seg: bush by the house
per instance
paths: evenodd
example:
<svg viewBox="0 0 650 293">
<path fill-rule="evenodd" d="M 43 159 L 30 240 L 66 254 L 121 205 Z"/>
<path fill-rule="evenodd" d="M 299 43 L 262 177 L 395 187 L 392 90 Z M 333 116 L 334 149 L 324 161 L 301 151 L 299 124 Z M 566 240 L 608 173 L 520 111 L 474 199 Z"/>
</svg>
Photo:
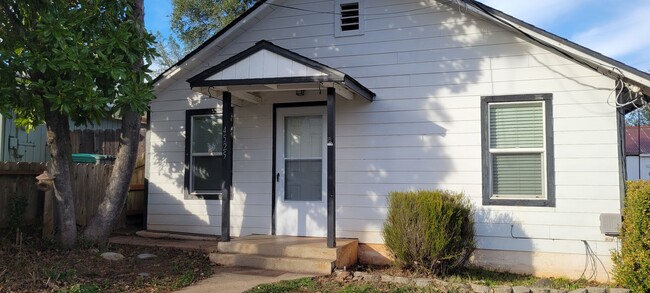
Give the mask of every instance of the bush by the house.
<svg viewBox="0 0 650 293">
<path fill-rule="evenodd" d="M 621 285 L 632 290 L 634 292 L 650 292 L 650 249 L 650 181 L 628 181 L 627 186 L 625 205 L 623 212 L 623 223 L 621 232 L 622 246 L 621 250 L 613 254 L 614 266 L 614 278 Z"/>
<path fill-rule="evenodd" d="M 383 234 L 386 245 L 394 255 L 397 265 L 404 268 L 419 269 L 425 269 L 437 274 L 444 274 L 448 271 L 461 266 L 465 263 L 475 248 L 473 211 L 470 203 L 463 194 L 440 190 L 422 190 L 413 192 L 392 192 L 389 196 L 389 206 L 387 219 L 385 223 Z"/>
</svg>

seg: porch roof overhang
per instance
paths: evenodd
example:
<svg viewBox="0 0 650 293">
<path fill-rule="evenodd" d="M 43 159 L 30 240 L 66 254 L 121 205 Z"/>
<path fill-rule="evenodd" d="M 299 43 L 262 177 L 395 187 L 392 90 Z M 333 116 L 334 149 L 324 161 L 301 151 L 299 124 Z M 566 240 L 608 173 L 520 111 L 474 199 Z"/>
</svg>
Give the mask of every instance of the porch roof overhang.
<svg viewBox="0 0 650 293">
<path fill-rule="evenodd" d="M 221 93 L 228 91 L 235 97 L 241 100 L 256 104 L 261 102 L 260 93 L 272 91 L 292 91 L 324 89 L 328 87 L 334 87 L 338 95 L 346 99 L 352 99 L 356 96 L 373 101 L 375 94 L 352 77 L 340 71 L 264 40 L 261 40 L 253 46 L 218 64 L 192 77 L 187 80 L 192 90 L 210 96 L 217 96 Z"/>
</svg>

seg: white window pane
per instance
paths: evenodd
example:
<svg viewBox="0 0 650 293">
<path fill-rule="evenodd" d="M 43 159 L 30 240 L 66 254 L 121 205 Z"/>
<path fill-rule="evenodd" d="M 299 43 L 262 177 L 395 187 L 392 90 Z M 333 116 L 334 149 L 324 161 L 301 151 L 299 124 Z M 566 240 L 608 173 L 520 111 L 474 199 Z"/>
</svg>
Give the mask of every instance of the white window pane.
<svg viewBox="0 0 650 293">
<path fill-rule="evenodd" d="M 213 191 L 211 192 L 221 191 L 223 182 L 222 167 L 223 160 L 221 156 L 193 156 L 191 165 L 192 181 L 192 186 L 190 192 Z"/>
<path fill-rule="evenodd" d="M 490 105 L 490 148 L 496 149 L 499 148 L 542 148 L 544 136 L 543 127 L 543 112 L 542 103 L 525 103 L 523 104 L 494 104 Z"/>
<path fill-rule="evenodd" d="M 221 118 L 214 115 L 208 115 L 206 116 L 196 116 L 192 117 L 193 122 L 191 127 L 192 135 L 191 145 L 192 153 L 220 153 L 222 150 L 222 122 Z"/>
<path fill-rule="evenodd" d="M 538 198 L 543 196 L 542 175 L 542 154 L 492 154 L 492 173 L 493 187 L 492 194 L 498 196 L 502 196 L 528 198 Z"/>
<path fill-rule="evenodd" d="M 286 160 L 285 163 L 286 176 L 285 181 L 285 200 L 290 201 L 322 201 L 322 159 L 316 159 L 314 160 Z"/>
<path fill-rule="evenodd" d="M 294 117 L 285 117 L 285 127 L 286 131 L 285 136 L 285 158 L 295 158 L 322 157 L 323 138 L 323 131 L 322 116 L 296 116 Z"/>
</svg>

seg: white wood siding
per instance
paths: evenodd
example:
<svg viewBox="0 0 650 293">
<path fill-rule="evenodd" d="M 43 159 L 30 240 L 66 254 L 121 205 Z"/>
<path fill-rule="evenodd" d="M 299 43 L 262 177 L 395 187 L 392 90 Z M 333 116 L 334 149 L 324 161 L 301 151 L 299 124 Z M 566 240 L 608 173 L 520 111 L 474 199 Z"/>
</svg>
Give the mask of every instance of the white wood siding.
<svg viewBox="0 0 650 293">
<path fill-rule="evenodd" d="M 267 50 L 261 50 L 247 57 L 207 78 L 206 80 L 252 79 L 255 78 L 270 78 L 293 77 L 323 76 L 327 74 L 306 66 L 302 64 L 276 54 Z"/>
<path fill-rule="evenodd" d="M 466 192 L 476 207 L 476 232 L 479 248 L 488 249 L 584 254 L 584 239 L 601 255 L 608 255 L 615 243 L 600 233 L 598 214 L 619 212 L 619 192 L 615 109 L 606 102 L 615 82 L 489 23 L 444 5 L 423 8 L 420 1 L 379 0 L 366 2 L 365 35 L 335 38 L 332 15 L 278 8 L 159 95 L 152 105 L 151 174 L 150 182 L 149 229 L 219 234 L 221 202 L 183 200 L 184 110 L 218 106 L 217 102 L 190 91 L 186 79 L 232 56 L 264 39 L 352 75 L 378 95 L 372 104 L 360 99 L 337 102 L 337 236 L 359 238 L 361 242 L 380 243 L 389 191 L 440 188 Z M 480 96 L 525 93 L 549 93 L 553 95 L 556 195 L 557 207 L 482 206 Z M 287 94 L 264 93 L 262 104 L 235 108 L 234 195 L 232 206 L 232 233 L 237 236 L 253 233 L 271 233 L 272 103 L 326 99 L 315 90 L 304 97 Z M 334 1 L 293 1 L 283 5 L 314 10 L 332 10 Z"/>
</svg>

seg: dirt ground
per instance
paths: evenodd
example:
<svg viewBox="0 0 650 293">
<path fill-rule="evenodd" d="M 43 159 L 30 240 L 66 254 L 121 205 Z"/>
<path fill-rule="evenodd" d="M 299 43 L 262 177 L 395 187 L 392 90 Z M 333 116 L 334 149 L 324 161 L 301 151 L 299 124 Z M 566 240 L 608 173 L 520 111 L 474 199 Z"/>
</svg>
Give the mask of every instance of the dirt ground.
<svg viewBox="0 0 650 293">
<path fill-rule="evenodd" d="M 50 242 L 41 240 L 37 233 L 29 232 L 22 234 L 22 244 L 15 231 L 0 231 L 0 292 L 168 292 L 184 287 L 211 275 L 212 267 L 206 255 L 201 252 L 184 251 L 170 248 L 131 246 L 114 244 L 102 249 L 83 247 L 67 251 L 58 249 Z M 103 259 L 100 254 L 107 251 L 120 253 L 126 257 L 122 260 L 112 261 Z M 137 259 L 136 256 L 143 253 L 155 254 L 155 258 L 143 260 Z"/>
</svg>

